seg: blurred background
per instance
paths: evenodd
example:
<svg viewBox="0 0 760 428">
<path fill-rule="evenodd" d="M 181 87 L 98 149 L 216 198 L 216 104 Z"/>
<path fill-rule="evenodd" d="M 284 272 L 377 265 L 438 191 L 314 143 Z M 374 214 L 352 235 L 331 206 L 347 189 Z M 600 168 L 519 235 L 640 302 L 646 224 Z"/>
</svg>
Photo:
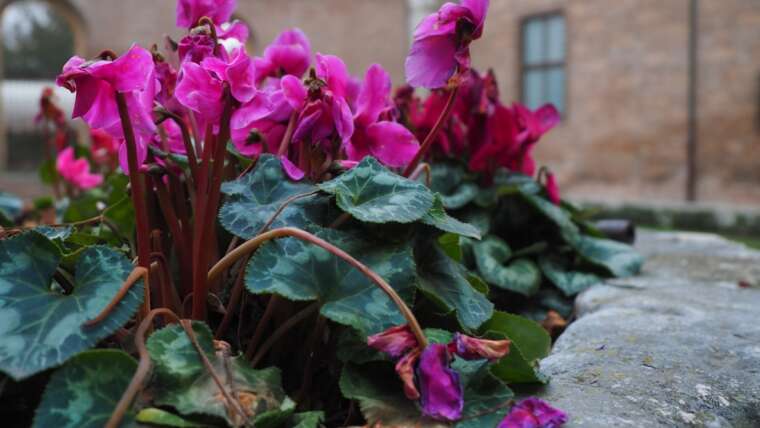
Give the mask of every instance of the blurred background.
<svg viewBox="0 0 760 428">
<path fill-rule="evenodd" d="M 556 171 L 564 195 L 575 201 L 666 227 L 691 227 L 689 222 L 748 231 L 760 236 L 760 215 L 755 212 L 760 200 L 760 0 L 492 0 L 484 38 L 473 44 L 473 65 L 482 71 L 492 67 L 498 75 L 503 102 L 520 101 L 533 108 L 550 101 L 562 111 L 563 122 L 538 145 L 538 161 Z M 181 34 L 174 26 L 176 0 L 0 0 L 2 19 L 2 111 L 0 115 L 0 189 L 30 198 L 47 192 L 35 175 L 44 145 L 33 124 L 42 87 L 50 85 L 64 63 L 73 54 L 91 58 L 106 48 L 121 53 L 134 41 L 146 47 L 162 41 L 165 33 L 176 38 Z M 283 29 L 294 26 L 303 29 L 312 40 L 314 50 L 343 57 L 354 74 L 360 75 L 372 62 L 380 62 L 391 74 L 396 86 L 404 83 L 403 65 L 415 24 L 441 4 L 439 0 L 240 0 L 235 17 L 247 23 L 252 32 L 249 50 L 258 54 Z M 58 101 L 69 110 L 74 97 L 58 88 Z"/>
</svg>

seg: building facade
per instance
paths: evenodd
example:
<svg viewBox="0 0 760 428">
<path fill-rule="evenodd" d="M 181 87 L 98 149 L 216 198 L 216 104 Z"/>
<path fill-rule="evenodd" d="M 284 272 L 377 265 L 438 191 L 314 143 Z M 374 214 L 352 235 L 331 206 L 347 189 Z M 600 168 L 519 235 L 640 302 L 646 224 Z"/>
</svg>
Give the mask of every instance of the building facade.
<svg viewBox="0 0 760 428">
<path fill-rule="evenodd" d="M 561 187 L 571 196 L 590 199 L 684 200 L 690 175 L 699 201 L 742 203 L 760 203 L 760 0 L 492 0 L 484 37 L 473 45 L 473 65 L 482 70 L 493 68 L 499 79 L 503 101 L 522 101 L 532 106 L 551 100 L 563 110 L 563 123 L 543 140 L 538 149 L 538 160 L 558 172 Z M 251 50 L 259 53 L 283 28 L 300 27 L 310 36 L 315 51 L 343 56 L 353 74 L 361 75 L 372 62 L 380 62 L 390 73 L 396 85 L 404 83 L 403 65 L 414 23 L 442 2 L 435 0 L 239 0 L 237 16 L 252 27 Z M 161 40 L 166 31 L 174 28 L 174 0 L 48 0 L 68 15 L 75 30 L 76 52 L 91 57 L 106 48 L 123 52 L 134 41 L 146 46 Z M 694 154 L 690 167 L 689 140 Z"/>
</svg>

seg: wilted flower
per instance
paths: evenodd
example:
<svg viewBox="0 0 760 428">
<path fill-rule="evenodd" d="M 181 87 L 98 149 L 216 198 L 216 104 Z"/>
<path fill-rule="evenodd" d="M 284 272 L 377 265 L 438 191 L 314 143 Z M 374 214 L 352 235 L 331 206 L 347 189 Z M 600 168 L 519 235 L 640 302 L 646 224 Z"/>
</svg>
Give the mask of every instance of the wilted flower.
<svg viewBox="0 0 760 428">
<path fill-rule="evenodd" d="M 89 164 L 87 160 L 83 158 L 75 160 L 73 147 L 67 147 L 60 152 L 56 161 L 56 169 L 61 177 L 62 177 L 68 182 L 80 189 L 87 190 L 96 187 L 102 183 L 103 179 L 102 175 L 91 173 Z"/>
<path fill-rule="evenodd" d="M 414 87 L 423 87 L 432 89 L 445 87 L 450 79 L 458 72 L 462 73 L 470 68 L 470 55 L 469 46 L 471 42 L 481 37 L 489 4 L 489 0 L 461 0 L 461 4 L 446 3 L 435 13 L 428 16 L 419 24 L 414 33 L 412 46 L 405 66 L 406 70 L 407 82 Z"/>
<path fill-rule="evenodd" d="M 567 415 L 562 411 L 551 406 L 544 401 L 534 397 L 531 397 L 516 404 L 498 426 L 498 428 L 558 428 L 567 422 Z"/>
<path fill-rule="evenodd" d="M 393 358 L 398 358 L 395 369 L 403 384 L 405 395 L 411 400 L 419 400 L 425 415 L 436 419 L 454 421 L 460 419 L 463 407 L 463 389 L 458 373 L 450 366 L 455 354 L 467 360 L 477 359 L 486 359 L 492 362 L 501 358 L 509 352 L 509 340 L 494 341 L 474 338 L 457 333 L 450 344 L 431 344 L 422 349 L 407 324 L 391 328 L 368 338 L 368 346 L 386 353 Z"/>
</svg>

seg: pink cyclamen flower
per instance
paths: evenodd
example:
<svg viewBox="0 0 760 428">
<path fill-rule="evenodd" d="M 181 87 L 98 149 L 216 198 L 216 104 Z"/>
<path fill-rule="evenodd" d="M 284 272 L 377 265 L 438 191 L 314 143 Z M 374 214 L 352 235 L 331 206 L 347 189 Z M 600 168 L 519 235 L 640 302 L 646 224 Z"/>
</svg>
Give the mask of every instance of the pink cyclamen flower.
<svg viewBox="0 0 760 428">
<path fill-rule="evenodd" d="M 90 171 L 90 166 L 87 160 L 83 158 L 75 159 L 73 147 L 67 147 L 59 153 L 56 163 L 56 168 L 60 176 L 73 185 L 80 189 L 85 190 L 91 189 L 100 185 L 103 181 L 102 175 L 98 174 L 92 174 Z"/>
<path fill-rule="evenodd" d="M 299 78 L 303 76 L 308 69 L 311 63 L 311 45 L 309 40 L 305 34 L 298 28 L 283 31 L 264 51 L 263 56 L 255 59 L 256 71 L 256 80 L 259 82 L 268 77 L 278 78 L 287 75 L 292 75 Z"/>
<path fill-rule="evenodd" d="M 560 121 L 560 117 L 559 113 L 553 105 L 549 104 L 543 106 L 534 111 L 529 110 L 528 108 L 520 104 L 515 104 L 512 109 L 515 118 L 515 122 L 517 129 L 516 141 L 519 147 L 518 152 L 510 161 L 508 166 L 511 170 L 521 172 L 532 177 L 535 173 L 535 161 L 532 155 L 533 148 L 543 135 L 555 127 Z"/>
<path fill-rule="evenodd" d="M 206 17 L 210 18 L 217 26 L 228 21 L 229 21 L 236 7 L 236 0 L 178 0 L 176 11 L 176 24 L 178 27 L 191 28 L 195 26 L 201 18 Z"/>
<path fill-rule="evenodd" d="M 91 129 L 90 131 L 92 156 L 94 161 L 99 164 L 109 164 L 117 155 L 121 142 L 108 133 L 100 129 Z"/>
<path fill-rule="evenodd" d="M 516 404 L 505 418 L 499 423 L 498 428 L 559 428 L 568 421 L 567 415 L 562 411 L 551 406 L 544 401 L 534 397 L 531 397 Z"/>
<path fill-rule="evenodd" d="M 344 145 L 347 156 L 349 162 L 360 162 L 365 156 L 372 155 L 382 163 L 390 167 L 402 167 L 407 165 L 414 157 L 419 149 L 419 145 L 413 133 L 401 124 L 386 120 L 380 120 L 381 114 L 391 109 L 390 95 L 391 87 L 390 75 L 379 65 L 375 64 L 368 69 L 356 101 L 356 113 L 354 117 L 354 132 L 350 141 Z"/>
<path fill-rule="evenodd" d="M 117 91 L 124 95 L 129 111 L 129 115 L 136 134 L 152 135 L 156 129 L 152 116 L 153 101 L 158 89 L 155 74 L 155 67 L 151 53 L 138 45 L 133 45 L 130 50 L 114 60 L 100 60 L 88 62 L 77 56 L 73 57 L 64 65 L 62 74 L 57 77 L 57 84 L 77 93 L 72 118 L 82 117 L 91 128 L 103 129 L 117 137 L 124 136 L 115 97 Z"/>
<path fill-rule="evenodd" d="M 414 33 L 412 45 L 405 64 L 407 81 L 411 86 L 434 89 L 446 86 L 450 78 L 454 76 L 456 72 L 462 73 L 470 68 L 470 55 L 469 46 L 471 42 L 481 37 L 490 0 L 461 0 L 460 4 L 446 3 L 435 13 L 428 16 L 419 24 Z"/>
</svg>

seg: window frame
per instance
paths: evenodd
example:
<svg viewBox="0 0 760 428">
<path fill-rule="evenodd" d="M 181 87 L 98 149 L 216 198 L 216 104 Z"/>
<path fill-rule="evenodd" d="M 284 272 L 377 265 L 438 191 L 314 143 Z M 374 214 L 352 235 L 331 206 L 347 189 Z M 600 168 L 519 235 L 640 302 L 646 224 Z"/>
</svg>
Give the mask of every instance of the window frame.
<svg viewBox="0 0 760 428">
<path fill-rule="evenodd" d="M 554 9 L 536 13 L 534 13 L 522 16 L 519 20 L 517 31 L 519 45 L 517 50 L 518 78 L 519 99 L 521 103 L 525 104 L 525 77 L 528 71 L 544 71 L 556 68 L 561 68 L 564 73 L 564 80 L 563 91 L 564 105 L 560 112 L 561 120 L 563 121 L 568 118 L 570 109 L 569 94 L 569 46 L 569 27 L 566 12 L 562 9 Z M 535 21 L 539 21 L 543 23 L 544 27 L 543 32 L 544 40 L 542 48 L 544 52 L 548 52 L 548 38 L 546 34 L 546 22 L 555 17 L 561 17 L 564 24 L 564 55 L 562 61 L 555 61 L 543 62 L 536 64 L 526 64 L 525 61 L 525 30 L 530 22 Z"/>
</svg>

